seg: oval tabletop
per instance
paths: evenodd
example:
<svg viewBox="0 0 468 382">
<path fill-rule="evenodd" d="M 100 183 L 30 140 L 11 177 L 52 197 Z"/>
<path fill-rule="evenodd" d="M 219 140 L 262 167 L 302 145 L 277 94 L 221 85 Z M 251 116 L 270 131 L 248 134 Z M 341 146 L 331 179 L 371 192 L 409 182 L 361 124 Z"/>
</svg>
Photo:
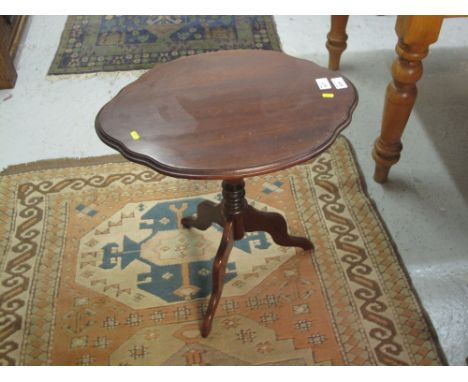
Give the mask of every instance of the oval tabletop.
<svg viewBox="0 0 468 382">
<path fill-rule="evenodd" d="M 305 60 L 295 58 L 280 52 L 253 50 L 236 50 L 194 55 L 156 66 L 129 85 L 103 107 L 96 118 L 96 131 L 101 139 L 129 159 L 149 166 L 155 170 L 174 177 L 207 179 L 233 179 L 262 174 L 286 168 L 310 159 L 328 147 L 340 131 L 350 123 L 352 112 L 357 102 L 357 93 L 351 82 L 337 73 Z M 319 83 L 324 83 L 326 89 L 320 89 Z"/>
</svg>

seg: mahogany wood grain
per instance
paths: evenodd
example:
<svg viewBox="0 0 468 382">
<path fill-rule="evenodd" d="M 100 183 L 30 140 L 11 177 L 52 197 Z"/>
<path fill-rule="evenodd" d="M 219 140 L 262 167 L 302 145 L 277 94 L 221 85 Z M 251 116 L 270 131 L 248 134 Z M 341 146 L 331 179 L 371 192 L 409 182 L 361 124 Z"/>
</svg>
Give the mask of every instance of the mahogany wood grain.
<svg viewBox="0 0 468 382">
<path fill-rule="evenodd" d="M 245 212 L 244 223 L 246 232 L 265 231 L 269 233 L 276 244 L 283 246 L 288 246 L 299 247 L 306 251 L 314 248 L 312 243 L 308 239 L 289 235 L 286 220 L 281 214 L 274 212 L 268 212 L 260 211 L 249 205 Z"/>
<path fill-rule="evenodd" d="M 176 60 L 170 63 L 156 66 L 124 89 L 101 109 L 96 118 L 96 131 L 100 138 L 132 161 L 144 164 L 157 171 L 174 177 L 212 179 L 222 179 L 222 201 L 218 204 L 205 200 L 197 206 L 197 216 L 183 218 L 181 223 L 186 228 L 192 227 L 205 230 L 214 222 L 225 228 L 213 265 L 213 288 L 201 330 L 203 337 L 208 336 L 222 291 L 227 261 L 235 240 L 241 240 L 246 232 L 267 231 L 277 244 L 299 247 L 307 251 L 314 248 L 308 239 L 289 235 L 286 220 L 278 213 L 258 211 L 247 203 L 243 178 L 283 169 L 312 158 L 330 145 L 340 131 L 350 123 L 352 113 L 357 103 L 357 94 L 352 83 L 345 79 L 347 88 L 325 91 L 334 94 L 334 98 L 324 98 L 315 80 L 324 77 L 330 79 L 339 75 L 308 61 L 294 58 L 283 53 L 253 50 L 239 50 L 204 54 Z"/>
<path fill-rule="evenodd" d="M 222 292 L 224 284 L 224 277 L 229 256 L 234 244 L 234 226 L 232 218 L 225 221 L 223 228 L 223 236 L 213 263 L 212 278 L 213 285 L 212 287 L 212 291 L 201 329 L 201 333 L 202 337 L 207 337 L 211 330 L 214 317 Z"/>
<path fill-rule="evenodd" d="M 96 119 L 96 130 L 101 139 L 118 150 L 129 159 L 147 165 L 160 172 L 174 177 L 212 179 L 238 179 L 283 169 L 311 158 L 328 147 L 334 140 L 338 133 L 350 123 L 352 112 L 357 102 L 357 94 L 351 82 L 347 79 L 348 88 L 334 91 L 334 99 L 324 99 L 314 79 L 324 77 L 337 77 L 336 73 L 306 60 L 295 58 L 279 52 L 254 50 L 237 50 L 202 54 L 183 58 L 154 67 L 133 83 L 127 86 L 100 111 Z M 138 132 L 140 139 L 135 141 L 130 134 L 134 130 Z"/>
<path fill-rule="evenodd" d="M 217 223 L 221 226 L 223 226 L 225 221 L 224 217 L 222 213 L 221 205 L 207 200 L 206 200 L 197 205 L 197 215 L 195 216 L 184 217 L 181 222 L 181 223 L 185 228 L 189 228 L 193 227 L 202 230 L 207 230 L 213 223 Z"/>
</svg>

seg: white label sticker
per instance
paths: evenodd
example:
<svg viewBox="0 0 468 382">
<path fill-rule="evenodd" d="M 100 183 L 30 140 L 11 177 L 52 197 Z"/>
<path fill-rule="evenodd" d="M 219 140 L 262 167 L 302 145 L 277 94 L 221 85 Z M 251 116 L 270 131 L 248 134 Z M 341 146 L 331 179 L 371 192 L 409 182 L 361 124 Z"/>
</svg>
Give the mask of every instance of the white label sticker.
<svg viewBox="0 0 468 382">
<path fill-rule="evenodd" d="M 335 78 L 331 78 L 331 80 L 336 89 L 343 89 L 348 87 L 348 86 L 342 77 L 339 77 Z"/>
<path fill-rule="evenodd" d="M 315 80 L 320 90 L 324 90 L 331 89 L 332 87 L 330 83 L 327 78 L 319 78 Z"/>
</svg>

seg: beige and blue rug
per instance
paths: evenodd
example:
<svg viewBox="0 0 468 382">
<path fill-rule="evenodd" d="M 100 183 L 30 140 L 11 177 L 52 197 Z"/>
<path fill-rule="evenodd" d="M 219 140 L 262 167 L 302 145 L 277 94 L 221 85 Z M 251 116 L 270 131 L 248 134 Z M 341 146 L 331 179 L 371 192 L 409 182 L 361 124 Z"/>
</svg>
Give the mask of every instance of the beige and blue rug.
<svg viewBox="0 0 468 382">
<path fill-rule="evenodd" d="M 257 208 L 282 213 L 287 219 L 292 235 L 308 236 L 315 245 L 315 252 L 277 246 L 264 232 L 252 233 L 236 243 L 229 261 L 225 287 L 210 337 L 200 338 L 199 327 L 211 288 L 211 265 L 221 236 L 220 227 L 214 225 L 206 231 L 181 228 L 180 217 L 194 213 L 196 204 L 202 199 L 219 200 L 220 183 L 213 181 L 185 181 L 166 177 L 117 156 L 78 160 L 57 160 L 10 167 L 0 177 L 0 365 L 437 365 L 445 362 L 435 335 L 415 294 L 394 246 L 373 204 L 368 198 L 349 143 L 341 136 L 331 148 L 310 162 L 284 171 L 247 179 L 247 193 Z"/>
<path fill-rule="evenodd" d="M 280 50 L 280 43 L 272 16 L 216 16 L 72 16 L 68 17 L 55 57 L 49 70 L 49 74 L 67 74 L 144 69 L 150 68 L 156 64 L 166 62 L 184 56 L 220 50 L 241 49 L 255 49 Z"/>
</svg>

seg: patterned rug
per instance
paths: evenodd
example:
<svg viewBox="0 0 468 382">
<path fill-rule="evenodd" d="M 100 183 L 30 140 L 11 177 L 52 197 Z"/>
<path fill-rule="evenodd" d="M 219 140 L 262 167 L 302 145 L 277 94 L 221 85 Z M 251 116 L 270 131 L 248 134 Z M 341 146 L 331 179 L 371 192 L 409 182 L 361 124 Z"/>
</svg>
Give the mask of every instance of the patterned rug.
<svg viewBox="0 0 468 382">
<path fill-rule="evenodd" d="M 236 243 L 229 260 L 225 287 L 210 337 L 200 338 L 199 327 L 211 288 L 211 264 L 221 236 L 219 226 L 214 225 L 206 231 L 182 229 L 180 218 L 194 213 L 197 203 L 203 199 L 220 200 L 220 183 L 215 181 L 185 181 L 166 177 L 116 156 L 75 160 L 48 161 L 10 167 L 0 176 L 0 364 L 22 365 L 437 365 L 446 362 L 392 243 L 373 204 L 367 196 L 350 145 L 342 136 L 331 148 L 310 162 L 281 172 L 247 179 L 246 186 L 250 202 L 260 209 L 279 212 L 287 216 L 291 234 L 308 236 L 315 245 L 315 252 L 277 246 L 264 232 L 252 233 Z"/>
<path fill-rule="evenodd" d="M 151 68 L 155 64 L 169 61 L 183 56 L 219 50 L 240 49 L 255 49 L 280 50 L 280 43 L 272 16 L 69 16 L 60 40 L 59 47 L 48 74 L 66 74 L 143 69 Z"/>
</svg>

